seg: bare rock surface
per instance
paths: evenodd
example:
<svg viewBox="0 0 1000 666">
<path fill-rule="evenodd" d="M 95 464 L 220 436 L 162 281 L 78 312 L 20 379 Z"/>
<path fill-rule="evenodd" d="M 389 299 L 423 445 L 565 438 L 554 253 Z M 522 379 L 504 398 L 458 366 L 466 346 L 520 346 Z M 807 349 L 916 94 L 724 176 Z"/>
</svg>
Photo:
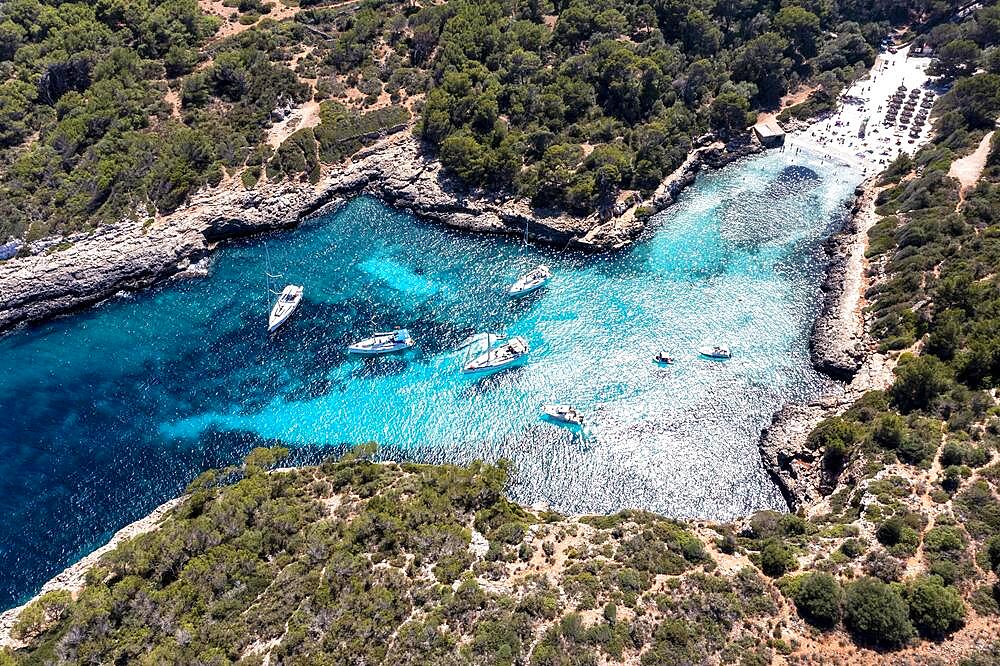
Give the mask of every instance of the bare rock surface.
<svg viewBox="0 0 1000 666">
<path fill-rule="evenodd" d="M 669 205 L 680 190 L 691 183 L 704 163 L 717 166 L 762 149 L 756 143 L 727 147 L 720 143 L 695 150 L 649 201 L 631 201 L 628 206 L 583 218 L 555 210 L 539 210 L 520 196 L 469 191 L 444 172 L 440 164 L 410 132 L 400 131 L 355 154 L 347 163 L 328 168 L 316 185 L 305 182 L 264 183 L 249 191 L 237 181 L 195 194 L 186 206 L 150 224 L 124 222 L 67 238 L 46 240 L 44 252 L 0 262 L 0 330 L 57 316 L 104 300 L 124 290 L 136 290 L 185 272 L 210 254 L 218 240 L 295 225 L 303 219 L 327 212 L 343 198 L 368 193 L 406 211 L 448 225 L 477 232 L 522 234 L 537 241 L 598 251 L 621 248 L 635 239 L 644 228 L 646 216 Z"/>
<path fill-rule="evenodd" d="M 865 290 L 866 251 L 868 232 L 878 219 L 874 211 L 877 189 L 870 180 L 861 186 L 851 215 L 843 230 L 828 240 L 825 249 L 831 263 L 823 285 L 824 299 L 821 313 L 814 325 L 810 344 L 812 361 L 817 370 L 842 381 L 851 381 L 867 358 L 867 349 L 863 308 L 863 294 Z"/>
</svg>

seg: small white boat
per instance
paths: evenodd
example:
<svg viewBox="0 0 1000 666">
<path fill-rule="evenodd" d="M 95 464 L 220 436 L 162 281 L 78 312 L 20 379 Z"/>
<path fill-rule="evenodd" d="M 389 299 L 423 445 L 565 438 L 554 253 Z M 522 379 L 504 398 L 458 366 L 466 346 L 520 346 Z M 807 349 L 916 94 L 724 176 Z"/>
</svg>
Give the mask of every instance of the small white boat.
<svg viewBox="0 0 1000 666">
<path fill-rule="evenodd" d="M 732 355 L 730 348 L 725 345 L 714 345 L 710 346 L 706 345 L 698 348 L 698 350 L 701 355 L 708 358 L 717 359 L 730 359 Z"/>
<path fill-rule="evenodd" d="M 666 365 L 670 365 L 674 363 L 675 359 L 667 354 L 665 351 L 659 351 L 654 356 L 654 362 Z"/>
<path fill-rule="evenodd" d="M 544 286 L 551 278 L 551 271 L 546 265 L 540 265 L 520 278 L 509 288 L 508 293 L 511 297 L 518 298 L 534 292 Z"/>
<path fill-rule="evenodd" d="M 572 407 L 567 405 L 548 405 L 543 407 L 543 415 L 547 418 L 558 422 L 572 425 L 583 426 L 584 422 L 583 416 L 579 411 Z"/>
<path fill-rule="evenodd" d="M 349 353 L 370 356 L 388 354 L 406 350 L 416 345 L 406 329 L 397 329 L 389 332 L 377 332 L 373 336 L 350 345 L 347 350 Z"/>
<path fill-rule="evenodd" d="M 530 348 L 526 339 L 520 336 L 516 336 L 508 339 L 501 338 L 491 344 L 483 351 L 477 353 L 471 346 L 461 370 L 465 374 L 484 374 L 508 368 L 517 367 L 525 361 Z"/>
<path fill-rule="evenodd" d="M 303 287 L 296 285 L 287 285 L 281 293 L 270 313 L 268 327 L 268 331 L 272 332 L 288 320 L 300 303 L 303 293 Z"/>
</svg>

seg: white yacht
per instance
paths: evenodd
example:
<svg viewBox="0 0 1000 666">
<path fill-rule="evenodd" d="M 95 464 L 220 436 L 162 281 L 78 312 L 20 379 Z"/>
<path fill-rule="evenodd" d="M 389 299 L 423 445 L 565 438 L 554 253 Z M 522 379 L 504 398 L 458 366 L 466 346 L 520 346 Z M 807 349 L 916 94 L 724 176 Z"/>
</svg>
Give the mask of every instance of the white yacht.
<svg viewBox="0 0 1000 666">
<path fill-rule="evenodd" d="M 526 360 L 530 348 L 526 339 L 520 336 L 509 338 L 497 338 L 486 346 L 485 350 L 478 351 L 473 347 L 469 348 L 461 371 L 466 374 L 483 374 L 499 370 L 518 366 Z"/>
<path fill-rule="evenodd" d="M 288 320 L 300 303 L 303 293 L 303 287 L 296 285 L 287 285 L 281 293 L 277 301 L 270 312 L 268 327 L 268 331 L 272 332 Z"/>
<path fill-rule="evenodd" d="M 698 350 L 701 355 L 708 358 L 717 359 L 730 359 L 732 355 L 730 348 L 725 345 L 707 345 L 698 348 Z"/>
<path fill-rule="evenodd" d="M 534 292 L 544 286 L 551 278 L 552 274 L 550 269 L 546 265 L 541 265 L 519 278 L 514 284 L 510 286 L 508 293 L 511 297 L 518 298 Z"/>
<path fill-rule="evenodd" d="M 350 345 L 347 349 L 348 353 L 372 356 L 393 353 L 412 348 L 415 344 L 407 329 L 396 329 L 388 332 L 376 332 L 373 336 Z"/>
<path fill-rule="evenodd" d="M 542 410 L 545 417 L 558 422 L 572 425 L 583 426 L 584 422 L 583 415 L 579 411 L 572 407 L 567 405 L 546 405 Z"/>
</svg>

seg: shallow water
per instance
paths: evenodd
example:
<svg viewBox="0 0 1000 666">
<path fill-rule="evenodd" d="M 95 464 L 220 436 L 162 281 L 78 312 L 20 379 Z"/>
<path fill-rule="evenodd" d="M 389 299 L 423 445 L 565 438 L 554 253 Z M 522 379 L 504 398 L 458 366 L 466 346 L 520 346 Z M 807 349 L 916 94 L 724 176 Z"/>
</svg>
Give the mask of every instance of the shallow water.
<svg viewBox="0 0 1000 666">
<path fill-rule="evenodd" d="M 0 441 L 0 491 L 4 499 L 0 538 L 0 607 L 8 606 L 120 527 L 175 494 L 203 468 L 231 463 L 253 446 L 276 439 L 297 446 L 301 459 L 314 459 L 334 445 L 375 440 L 389 447 L 387 454 L 436 461 L 510 458 L 516 466 L 512 492 L 522 502 L 546 501 L 564 512 L 606 512 L 639 506 L 673 516 L 730 518 L 762 508 L 783 508 L 780 495 L 762 469 L 756 445 L 760 430 L 784 401 L 815 398 L 825 383 L 808 365 L 807 335 L 816 314 L 823 265 L 820 243 L 841 220 L 857 175 L 822 165 L 793 166 L 778 152 L 707 174 L 629 250 L 596 258 L 522 243 L 519 239 L 470 235 L 422 222 L 365 197 L 292 232 L 233 243 L 217 255 L 209 278 L 181 281 L 0 338 L 0 408 L 6 429 Z M 478 381 L 459 375 L 455 347 L 472 332 L 523 334 L 533 347 L 527 366 Z M 393 325 L 408 326 L 420 348 L 403 356 L 369 360 L 348 358 L 342 349 L 354 339 Z M 269 338 L 265 324 L 270 302 L 264 278 L 268 259 L 285 281 L 306 285 L 303 304 L 285 327 Z M 538 411 L 548 402 L 568 402 L 584 411 L 592 425 L 586 438 L 542 421 Z M 555 275 L 547 290 L 516 302 L 505 297 L 504 287 L 539 262 L 551 266 Z M 698 359 L 695 347 L 714 340 L 731 344 L 735 358 L 724 363 Z M 677 357 L 676 365 L 658 368 L 650 358 L 661 347 Z"/>
</svg>

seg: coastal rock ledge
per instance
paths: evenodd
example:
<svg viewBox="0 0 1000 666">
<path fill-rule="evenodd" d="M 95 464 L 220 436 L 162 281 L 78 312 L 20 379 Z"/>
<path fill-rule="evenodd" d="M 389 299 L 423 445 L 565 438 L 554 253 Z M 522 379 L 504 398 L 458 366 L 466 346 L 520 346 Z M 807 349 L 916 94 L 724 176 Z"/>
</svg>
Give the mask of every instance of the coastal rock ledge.
<svg viewBox="0 0 1000 666">
<path fill-rule="evenodd" d="M 717 167 L 764 149 L 757 142 L 727 146 L 719 142 L 693 150 L 683 164 L 644 202 L 637 194 L 624 198 L 611 209 L 583 218 L 558 211 L 533 208 L 527 200 L 516 196 L 470 191 L 444 172 L 439 162 L 407 131 L 398 131 L 352 156 L 346 163 L 327 168 L 316 185 L 305 182 L 267 183 L 247 191 L 236 178 L 215 189 L 200 191 L 186 206 L 168 216 L 146 223 L 127 221 L 49 243 L 50 251 L 0 262 L 0 330 L 48 318 L 100 302 L 124 290 L 136 290 L 177 275 L 198 273 L 191 268 L 210 254 L 219 240 L 296 225 L 301 220 L 324 213 L 343 198 L 366 193 L 411 213 L 458 228 L 481 232 L 518 234 L 546 243 L 595 251 L 618 249 L 633 241 L 644 228 L 647 217 L 671 204 L 680 191 L 692 183 L 702 166 Z"/>
<path fill-rule="evenodd" d="M 828 239 L 824 248 L 830 263 L 826 277 L 821 287 L 824 294 L 822 308 L 813 328 L 810 341 L 811 360 L 816 370 L 841 381 L 850 382 L 860 370 L 871 352 L 872 342 L 867 338 L 863 309 L 864 303 L 867 239 L 869 231 L 876 221 L 875 204 L 877 189 L 872 181 L 867 181 L 858 187 L 852 212 L 842 230 Z"/>
</svg>

